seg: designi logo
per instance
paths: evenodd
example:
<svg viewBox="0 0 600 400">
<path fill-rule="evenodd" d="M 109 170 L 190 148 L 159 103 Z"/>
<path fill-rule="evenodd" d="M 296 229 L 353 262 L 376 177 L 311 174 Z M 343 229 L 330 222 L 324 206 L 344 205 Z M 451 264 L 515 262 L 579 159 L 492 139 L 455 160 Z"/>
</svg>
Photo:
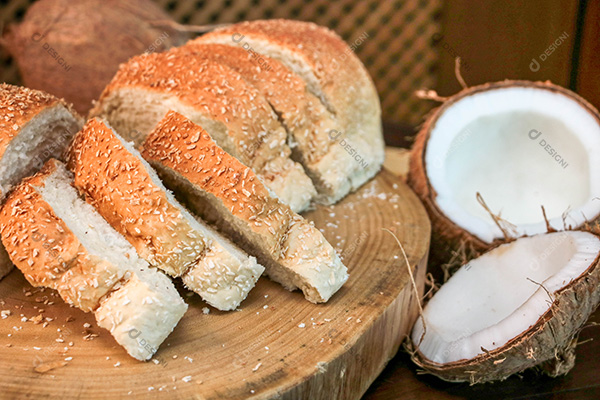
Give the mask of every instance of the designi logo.
<svg viewBox="0 0 600 400">
<path fill-rule="evenodd" d="M 130 338 L 134 339 L 138 338 L 141 334 L 141 331 L 138 330 L 134 328 L 130 330 L 128 334 L 129 334 Z"/>
</svg>

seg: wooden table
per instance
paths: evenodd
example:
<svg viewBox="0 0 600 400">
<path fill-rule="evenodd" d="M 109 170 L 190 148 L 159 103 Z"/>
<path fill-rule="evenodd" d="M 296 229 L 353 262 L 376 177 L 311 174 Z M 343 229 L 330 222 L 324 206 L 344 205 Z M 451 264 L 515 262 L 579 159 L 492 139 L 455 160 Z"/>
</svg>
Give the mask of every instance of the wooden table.
<svg viewBox="0 0 600 400">
<path fill-rule="evenodd" d="M 492 400 L 493 399 L 521 399 L 542 398 L 565 399 L 600 399 L 600 325 L 584 328 L 579 337 L 579 345 L 576 350 L 577 354 L 576 365 L 570 373 L 560 378 L 553 379 L 537 374 L 533 371 L 527 371 L 521 376 L 514 376 L 503 382 L 471 386 L 464 384 L 447 383 L 433 376 L 419 374 L 418 368 L 411 362 L 407 353 L 401 350 L 389 363 L 383 372 L 371 386 L 362 400 L 432 399 L 436 400 L 466 398 Z M 385 124 L 386 143 L 400 147 L 410 147 L 409 137 L 415 133 L 410 127 Z M 594 323 L 600 324 L 600 308 L 592 316 L 587 324 Z M 391 165 L 398 168 L 399 173 L 405 165 L 401 162 Z M 398 155 L 400 151 L 390 150 Z"/>
</svg>

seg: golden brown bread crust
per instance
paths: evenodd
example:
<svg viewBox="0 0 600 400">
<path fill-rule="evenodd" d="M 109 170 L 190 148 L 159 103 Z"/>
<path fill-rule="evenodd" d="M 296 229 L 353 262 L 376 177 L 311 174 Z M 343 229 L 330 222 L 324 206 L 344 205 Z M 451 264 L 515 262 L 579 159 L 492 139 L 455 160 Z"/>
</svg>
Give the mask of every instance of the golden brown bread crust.
<svg viewBox="0 0 600 400">
<path fill-rule="evenodd" d="M 376 103 L 379 109 L 378 96 L 371 78 L 363 65 L 350 48 L 335 32 L 312 23 L 281 19 L 274 19 L 243 22 L 225 27 L 197 38 L 195 41 L 200 43 L 210 41 L 213 35 L 232 35 L 231 45 L 235 45 L 232 34 L 246 35 L 262 39 L 283 47 L 300 56 L 310 65 L 326 94 L 326 102 L 331 111 L 347 122 L 357 116 L 348 115 L 357 111 L 351 106 L 363 96 L 365 101 Z"/>
<path fill-rule="evenodd" d="M 119 72 L 104 92 L 92 114 L 104 117 L 127 137 L 125 130 L 143 130 L 135 134 L 138 145 L 171 107 L 181 112 L 206 128 L 222 148 L 253 169 L 280 198 L 296 210 L 306 210 L 317 191 L 301 166 L 290 159 L 291 150 L 287 144 L 287 135 L 270 105 L 257 90 L 232 69 L 190 53 L 181 52 L 156 54 L 135 57 L 121 67 Z"/>
<path fill-rule="evenodd" d="M 16 265 L 21 269 L 31 284 L 56 289 L 66 302 L 86 312 L 94 311 L 99 326 L 109 329 L 114 338 L 136 359 L 145 360 L 151 357 L 155 350 L 172 330 L 187 308 L 169 279 L 155 270 L 148 268 L 147 263 L 138 258 L 133 249 L 123 238 L 117 235 L 91 206 L 80 199 L 71 184 L 71 175 L 62 163 L 52 159 L 35 176 L 26 179 L 12 192 L 0 213 L 0 227 L 2 239 Z M 145 333 L 145 340 L 152 346 L 152 351 L 127 334 L 134 328 Z M 115 247 L 108 241 L 112 237 Z M 63 193 L 67 200 L 63 201 Z"/>
<path fill-rule="evenodd" d="M 3 83 L 0 86 L 0 114 L 3 118 L 0 118 L 0 157 L 2 156 L 11 138 L 16 136 L 22 127 L 42 110 L 59 102 L 57 98 L 43 92 L 9 84 Z"/>
<path fill-rule="evenodd" d="M 142 150 L 142 156 L 151 163 L 157 162 L 176 170 L 191 181 L 200 185 L 204 190 L 220 199 L 233 215 L 245 221 L 251 221 L 250 227 L 268 241 L 267 245 L 275 259 L 280 258 L 282 250 L 280 244 L 291 223 L 299 217 L 269 193 L 263 184 L 259 182 L 254 172 L 218 147 L 206 131 L 180 114 L 171 111 L 161 121 L 147 139 Z M 182 149 L 190 150 L 184 153 Z"/>
<path fill-rule="evenodd" d="M 3 83 L 0 86 L 0 159 L 7 155 L 6 151 L 12 140 L 18 136 L 29 123 L 41 113 L 52 108 L 64 107 L 67 111 L 71 112 L 76 119 L 81 119 L 65 102 L 44 92 Z M 5 197 L 13 183 L 17 183 L 23 175 L 28 174 L 30 166 L 21 163 L 17 168 L 13 168 L 10 174 L 5 173 L 0 180 L 0 201 Z M 0 244 L 0 280 L 11 271 L 12 264 Z M 59 145 L 53 142 L 54 150 Z M 66 142 L 61 146 L 67 146 Z"/>
<path fill-rule="evenodd" d="M 126 149 L 118 137 L 97 117 L 86 123 L 84 127 L 75 137 L 72 145 L 68 152 L 68 167 L 75 175 L 74 185 L 109 223 L 131 243 L 143 259 L 173 276 L 180 276 L 196 263 L 197 258 L 201 255 L 206 245 L 203 238 L 189 226 L 177 208 L 169 202 L 164 191 L 153 183 L 152 179 L 140 160 Z"/>
<path fill-rule="evenodd" d="M 52 173 L 54 166 L 52 162 L 48 162 L 38 174 L 23 180 L 21 184 L 10 193 L 0 212 L 0 225 L 2 241 L 15 265 L 22 271 L 28 281 L 35 286 L 55 287 L 60 280 L 62 274 L 66 272 L 82 250 L 81 245 L 75 236 L 61 219 L 57 217 L 34 187 L 44 186 L 45 177 Z"/>
<path fill-rule="evenodd" d="M 123 276 L 123 271 L 88 253 L 77 237 L 55 213 L 50 206 L 35 189 L 44 186 L 46 179 L 56 170 L 57 160 L 49 160 L 37 174 L 24 180 L 8 197 L 0 212 L 0 230 L 3 243 L 14 264 L 21 270 L 28 281 L 34 286 L 57 289 L 65 301 L 85 311 L 91 311 L 97 307 L 100 301 Z"/>
<path fill-rule="evenodd" d="M 334 203 L 351 191 L 355 190 L 376 174 L 380 169 L 384 159 L 384 146 L 379 98 L 373 82 L 365 68 L 349 46 L 331 30 L 306 22 L 279 19 L 245 22 L 228 26 L 201 36 L 186 44 L 215 43 L 241 48 L 250 53 L 265 55 L 278 60 L 302 78 L 310 92 L 318 97 L 324 107 L 335 116 L 335 120 L 331 127 L 324 128 L 331 143 L 329 152 L 315 164 L 315 168 L 324 177 L 322 182 L 317 181 L 317 186 L 322 186 L 319 201 L 328 204 Z"/>
<path fill-rule="evenodd" d="M 243 80 L 240 75 L 223 65 L 196 57 L 192 54 L 161 53 L 135 57 L 120 67 L 118 72 L 104 91 L 98 103 L 98 107 L 92 111 L 93 116 L 100 114 L 102 101 L 120 88 L 140 88 L 160 93 L 167 93 L 177 98 L 182 102 L 206 114 L 225 125 L 237 151 L 234 155 L 251 168 L 260 171 L 268 161 L 279 156 L 288 157 L 291 151 L 285 144 L 285 133 L 278 121 L 277 117 L 267 102 L 256 89 Z"/>
<path fill-rule="evenodd" d="M 3 156 L 12 138 L 18 135 L 22 128 L 33 118 L 43 110 L 58 104 L 62 104 L 66 108 L 75 115 L 77 115 L 73 109 L 64 101 L 44 92 L 23 87 L 2 83 L 0 86 L 0 158 Z"/>
<path fill-rule="evenodd" d="M 290 290 L 301 289 L 308 300 L 316 303 L 325 302 L 344 284 L 348 277 L 347 270 L 332 247 L 314 226 L 272 195 L 252 171 L 221 149 L 202 128 L 180 114 L 170 111 L 144 142 L 143 156 L 161 171 L 166 181 L 184 197 L 188 196 L 188 204 L 203 217 L 212 219 L 222 229 L 259 258 L 267 268 L 266 273 L 274 280 Z"/>
<path fill-rule="evenodd" d="M 171 49 L 169 53 L 183 53 L 190 52 L 198 55 L 203 59 L 213 61 L 231 68 L 238 73 L 261 93 L 272 106 L 282 120 L 283 125 L 305 151 L 300 156 L 304 158 L 306 162 L 312 163 L 317 161 L 327 154 L 332 143 L 323 128 L 328 128 L 327 124 L 322 121 L 327 118 L 333 118 L 333 115 L 323 108 L 318 98 L 309 93 L 303 80 L 280 62 L 266 56 L 262 56 L 265 61 L 266 67 L 262 67 L 249 52 L 239 47 L 208 43 L 204 44 L 193 41 L 184 46 Z M 331 130 L 336 126 L 330 126 Z"/>
</svg>

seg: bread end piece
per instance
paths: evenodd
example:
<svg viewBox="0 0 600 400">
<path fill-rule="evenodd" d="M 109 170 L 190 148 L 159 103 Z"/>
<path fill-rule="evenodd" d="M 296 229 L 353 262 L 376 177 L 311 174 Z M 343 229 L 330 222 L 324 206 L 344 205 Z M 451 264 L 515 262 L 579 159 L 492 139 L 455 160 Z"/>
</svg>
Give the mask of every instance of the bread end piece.
<svg viewBox="0 0 600 400">
<path fill-rule="evenodd" d="M 135 272 L 127 282 L 102 302 L 99 308 L 94 312 L 98 325 L 110 331 L 115 340 L 133 357 L 142 361 L 149 360 L 157 350 L 160 345 L 173 330 L 186 311 L 188 306 L 181 298 L 170 280 L 161 273 L 142 269 Z"/>
<path fill-rule="evenodd" d="M 294 265 L 291 269 L 294 274 L 291 282 L 303 292 L 307 300 L 314 303 L 325 303 L 341 288 L 348 278 L 347 269 L 332 246 L 327 242 L 318 229 L 305 219 L 296 221 L 289 229 L 285 243 L 287 247 L 286 258 L 286 265 Z M 281 278 L 276 279 L 270 275 L 273 279 L 279 282 Z M 297 274 L 301 279 L 294 278 Z M 286 287 L 285 280 L 282 284 Z"/>
</svg>

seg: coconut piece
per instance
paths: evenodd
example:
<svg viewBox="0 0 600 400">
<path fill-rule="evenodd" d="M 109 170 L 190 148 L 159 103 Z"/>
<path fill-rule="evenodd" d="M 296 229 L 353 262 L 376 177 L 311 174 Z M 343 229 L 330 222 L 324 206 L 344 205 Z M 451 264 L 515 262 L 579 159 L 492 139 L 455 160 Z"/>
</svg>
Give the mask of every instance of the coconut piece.
<svg viewBox="0 0 600 400">
<path fill-rule="evenodd" d="M 135 55 L 147 52 L 161 51 L 184 42 L 188 35 L 165 26 L 154 26 L 153 22 L 170 20 L 169 16 L 160 7 L 150 0 L 121 1 L 117 0 L 88 0 L 84 1 L 52 0 L 39 0 L 28 9 L 23 22 L 17 25 L 9 25 L 7 34 L 2 39 L 3 44 L 15 59 L 26 86 L 46 91 L 73 103 L 76 110 L 85 114 L 116 72 L 120 64 Z"/>
<path fill-rule="evenodd" d="M 500 246 L 462 266 L 430 300 L 412 331 L 412 341 L 416 349 L 412 359 L 427 371 L 447 381 L 467 381 L 474 383 L 502 380 L 513 374 L 546 362 L 555 363 L 559 355 L 572 353 L 574 337 L 600 302 L 600 238 L 588 232 L 566 231 L 526 237 Z M 565 374 L 572 366 L 572 362 L 554 370 L 554 374 Z"/>
<path fill-rule="evenodd" d="M 433 261 L 446 262 L 453 252 L 463 252 L 465 261 L 499 244 L 518 237 L 546 232 L 549 227 L 555 230 L 583 228 L 599 232 L 600 201 L 594 199 L 600 196 L 600 116 L 595 108 L 573 92 L 546 82 L 505 81 L 468 88 L 450 98 L 430 116 L 417 136 L 411 157 L 409 183 L 424 203 L 432 220 L 433 241 L 438 243 L 432 255 Z M 542 205 L 546 213 L 547 222 L 542 211 Z"/>
</svg>

